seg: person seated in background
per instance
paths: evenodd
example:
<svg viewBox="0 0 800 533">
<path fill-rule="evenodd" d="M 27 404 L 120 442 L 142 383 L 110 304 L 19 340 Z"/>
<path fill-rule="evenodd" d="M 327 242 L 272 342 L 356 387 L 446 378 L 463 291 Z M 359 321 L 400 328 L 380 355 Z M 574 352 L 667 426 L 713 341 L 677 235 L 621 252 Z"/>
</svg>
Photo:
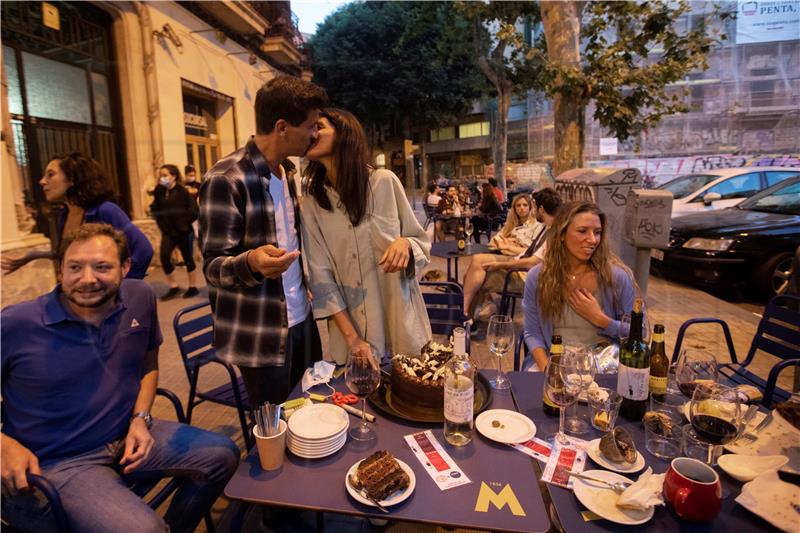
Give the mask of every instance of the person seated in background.
<svg viewBox="0 0 800 533">
<path fill-rule="evenodd" d="M 97 161 L 79 152 L 74 152 L 67 155 L 54 156 L 49 162 L 44 175 L 39 182 L 46 200 L 51 203 L 66 205 L 56 220 L 57 229 L 54 235 L 50 235 L 52 242 L 52 250 L 58 250 L 63 236 L 85 223 L 96 222 L 109 224 L 125 233 L 132 263 L 126 277 L 140 279 L 145 277 L 153 255 L 153 248 L 149 240 L 120 207 L 111 200 L 114 196 L 114 188 L 111 180 Z M 56 254 L 52 251 L 34 250 L 20 257 L 13 257 L 3 254 L 2 263 L 2 274 L 10 274 L 34 259 L 54 259 Z"/>
<path fill-rule="evenodd" d="M 541 225 L 536 219 L 531 198 L 525 194 L 519 194 L 515 196 L 503 227 L 498 233 L 493 236 L 489 243 L 489 248 L 508 256 L 516 256 L 524 252 L 542 229 Z"/>
<path fill-rule="evenodd" d="M 559 334 L 567 343 L 589 345 L 601 342 L 613 341 L 618 338 L 621 317 L 632 309 L 638 290 L 632 273 L 609 248 L 606 216 L 595 203 L 576 201 L 562 206 L 556 214 L 548 234 L 548 243 L 543 263 L 535 266 L 529 271 L 525 284 L 523 298 L 524 322 L 524 339 L 538 369 L 543 370 L 547 363 L 552 335 Z"/>
<path fill-rule="evenodd" d="M 499 203 L 502 204 L 505 200 L 505 198 L 502 190 L 498 187 L 498 183 L 496 179 L 492 177 L 488 178 L 488 182 L 492 187 L 494 193 Z"/>
<path fill-rule="evenodd" d="M 472 200 L 472 194 L 470 190 L 466 184 L 462 183 L 457 186 L 458 194 L 458 198 L 459 202 L 463 208 L 468 208 L 473 205 Z"/>
<path fill-rule="evenodd" d="M 150 418 L 158 380 L 158 348 L 162 341 L 154 292 L 141 280 L 123 279 L 131 265 L 124 234 L 106 224 L 85 224 L 65 236 L 59 253 L 60 283 L 48 294 L 4 309 L 1 316 L 3 425 L 1 438 L 3 499 L 2 508 L 4 521 L 35 531 L 46 531 L 53 518 L 47 504 L 30 491 L 26 478 L 27 472 L 45 477 L 57 488 L 72 531 L 192 531 L 220 494 L 238 465 L 240 451 L 228 437 L 183 424 Z M 180 482 L 163 519 L 126 485 L 133 482 L 143 482 L 169 476 Z"/>
<path fill-rule="evenodd" d="M 543 260 L 543 252 L 546 248 L 547 230 L 551 225 L 556 213 L 562 204 L 559 194 L 553 188 L 546 188 L 534 193 L 535 218 L 542 226 L 527 249 L 516 257 L 494 254 L 479 254 L 474 257 L 464 277 L 464 311 L 466 316 L 472 318 L 491 294 L 502 292 L 507 272 L 513 270 L 507 289 L 518 293 L 523 289 L 528 270 Z M 515 202 L 524 195 L 520 195 L 515 200 Z"/>
<path fill-rule="evenodd" d="M 436 183 L 430 183 L 427 188 L 428 194 L 426 198 L 426 204 L 428 207 L 437 208 L 442 199 L 441 193 L 440 189 Z"/>
<path fill-rule="evenodd" d="M 474 229 L 473 237 L 476 243 L 480 243 L 480 235 L 489 231 L 492 222 L 492 218 L 498 215 L 502 212 L 502 207 L 493 192 L 490 184 L 486 183 L 482 187 L 482 193 L 481 198 L 477 206 L 479 214 L 471 217 Z"/>
<path fill-rule="evenodd" d="M 447 187 L 445 196 L 441 200 L 437 208 L 437 213 L 445 217 L 456 217 L 460 216 L 464 209 L 459 200 L 458 193 L 456 186 L 452 185 Z M 445 232 L 454 233 L 460 221 L 456 218 L 450 218 L 443 220 L 437 220 L 435 224 L 435 240 L 443 241 L 445 237 Z"/>
</svg>

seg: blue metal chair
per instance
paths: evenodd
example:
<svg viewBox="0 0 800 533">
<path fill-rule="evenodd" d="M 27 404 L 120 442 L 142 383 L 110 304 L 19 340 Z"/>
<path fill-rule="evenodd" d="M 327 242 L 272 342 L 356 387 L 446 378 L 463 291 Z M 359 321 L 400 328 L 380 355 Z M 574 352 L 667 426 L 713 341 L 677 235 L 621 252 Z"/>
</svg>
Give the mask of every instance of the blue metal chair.
<svg viewBox="0 0 800 533">
<path fill-rule="evenodd" d="M 42 476 L 31 474 L 30 471 L 27 475 L 27 480 L 30 486 L 40 491 L 45 497 L 51 510 L 57 533 L 71 533 L 71 529 L 58 492 L 49 480 Z M 160 490 L 151 496 L 148 494 L 155 489 L 164 478 L 149 481 L 130 484 L 129 488 L 140 497 L 147 499 L 147 503 L 150 508 L 156 509 L 176 491 L 180 482 L 172 477 Z M 180 401 L 176 395 L 167 389 L 157 388 L 157 395 L 164 397 L 170 402 L 175 410 L 177 422 L 187 423 Z M 204 519 L 207 531 L 214 533 L 215 527 L 209 511 L 205 514 Z M 14 524 L 9 524 L 12 530 L 14 530 Z"/>
<path fill-rule="evenodd" d="M 512 279 L 513 274 L 517 272 L 527 272 L 527 269 L 510 269 L 506 272 L 503 289 L 500 293 L 500 299 L 499 314 L 503 314 L 511 316 L 513 320 L 516 308 L 517 299 L 521 299 L 524 295 L 522 290 L 517 291 L 509 289 L 509 285 Z"/>
<path fill-rule="evenodd" d="M 519 371 L 523 369 L 525 361 L 530 357 L 529 351 L 527 346 L 524 341 L 524 330 L 519 335 L 517 339 L 515 344 L 514 357 L 514 371 Z"/>
<path fill-rule="evenodd" d="M 186 415 L 187 423 L 190 424 L 194 406 L 206 401 L 236 408 L 247 449 L 251 448 L 253 444 L 248 427 L 246 412 L 250 411 L 247 394 L 241 377 L 238 377 L 233 366 L 219 359 L 213 346 L 213 318 L 209 301 L 190 306 L 179 311 L 174 317 L 173 326 L 190 387 Z M 229 377 L 229 382 L 209 390 L 198 390 L 198 379 L 201 368 L 212 363 L 219 364 L 225 368 Z"/>
<path fill-rule="evenodd" d="M 697 324 L 718 324 L 722 328 L 731 362 L 719 366 L 720 373 L 737 384 L 755 385 L 763 391 L 763 404 L 770 408 L 774 396 L 777 401 L 785 401 L 791 394 L 776 386 L 778 376 L 787 366 L 800 366 L 800 296 L 780 295 L 772 298 L 765 308 L 763 315 L 744 361 L 739 364 L 728 325 L 724 320 L 713 318 L 700 318 L 687 320 L 680 326 L 671 361 L 676 362 L 679 356 L 684 336 L 690 325 Z M 766 381 L 752 373 L 747 368 L 755 357 L 757 349 L 770 354 L 782 360 L 774 365 Z"/>
<path fill-rule="evenodd" d="M 423 299 L 425 303 L 432 331 L 435 334 L 450 336 L 456 327 L 465 327 L 467 332 L 466 341 L 468 352 L 470 347 L 470 341 L 469 328 L 464 325 L 467 319 L 463 311 L 464 300 L 463 289 L 459 284 L 451 282 L 420 282 Z M 434 289 L 428 292 L 424 289 Z"/>
</svg>

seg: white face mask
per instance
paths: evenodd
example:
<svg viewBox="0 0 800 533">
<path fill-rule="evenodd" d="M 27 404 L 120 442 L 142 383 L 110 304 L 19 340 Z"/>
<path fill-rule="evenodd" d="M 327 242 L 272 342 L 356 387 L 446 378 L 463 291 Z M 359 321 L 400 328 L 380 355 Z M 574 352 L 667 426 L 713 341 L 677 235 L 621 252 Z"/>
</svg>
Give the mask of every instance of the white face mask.
<svg viewBox="0 0 800 533">
<path fill-rule="evenodd" d="M 172 184 L 172 179 L 170 178 L 161 177 L 158 182 L 163 186 L 167 188 Z"/>
<path fill-rule="evenodd" d="M 317 361 L 312 368 L 308 368 L 305 372 L 302 379 L 302 389 L 304 393 L 309 389 L 315 386 L 328 383 L 333 376 L 336 367 L 334 363 L 323 361 Z"/>
</svg>

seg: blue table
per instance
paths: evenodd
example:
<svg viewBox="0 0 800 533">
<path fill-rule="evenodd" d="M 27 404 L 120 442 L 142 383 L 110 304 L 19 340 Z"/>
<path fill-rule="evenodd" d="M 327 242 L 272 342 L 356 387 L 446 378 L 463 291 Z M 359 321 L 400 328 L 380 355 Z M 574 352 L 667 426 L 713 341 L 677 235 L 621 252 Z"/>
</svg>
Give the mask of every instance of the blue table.
<svg viewBox="0 0 800 533">
<path fill-rule="evenodd" d="M 571 491 L 554 485 L 547 485 L 554 515 L 551 517 L 556 524 L 560 523 L 564 531 L 580 533 L 633 531 L 666 532 L 678 531 L 685 532 L 714 532 L 737 533 L 775 530 L 772 526 L 734 501 L 740 492 L 742 484 L 716 469 L 719 473 L 723 491 L 723 503 L 721 512 L 713 522 L 702 524 L 688 522 L 677 517 L 670 506 L 657 507 L 653 519 L 643 525 L 632 527 L 623 526 L 601 519 L 587 522 L 582 519 L 581 512 L 585 510 Z M 510 374 L 513 395 L 519 411 L 534 420 L 537 426 L 537 436 L 543 438 L 556 432 L 558 428 L 559 418 L 546 416 L 542 410 L 543 373 L 515 372 Z M 669 462 L 653 456 L 645 448 L 643 424 L 619 419 L 618 425 L 625 428 L 633 437 L 637 447 L 654 473 L 663 473 L 668 469 Z M 595 378 L 601 386 L 616 387 L 616 375 L 606 375 Z M 589 440 L 602 436 L 601 432 L 591 429 L 592 434 L 581 436 Z M 589 459 L 586 469 L 602 469 Z M 638 473 L 630 476 L 634 481 Z"/>
<path fill-rule="evenodd" d="M 537 481 L 537 472 L 528 457 L 508 446 L 489 441 L 476 432 L 471 443 L 461 449 L 448 446 L 443 437 L 441 424 L 421 424 L 388 417 L 374 411 L 368 403 L 368 411 L 375 413 L 378 438 L 365 446 L 349 441 L 341 450 L 326 458 L 314 460 L 301 459 L 288 452 L 282 469 L 267 473 L 260 468 L 256 451 L 250 452 L 224 490 L 228 498 L 252 503 L 439 525 L 499 531 L 546 532 L 551 526 Z M 408 500 L 391 508 L 388 515 L 353 500 L 345 489 L 345 474 L 352 465 L 377 450 L 387 450 L 414 469 L 417 488 Z M 442 492 L 423 469 L 402 436 L 429 428 L 472 482 Z M 513 515 L 509 504 L 498 506 L 490 502 L 486 510 L 475 510 L 480 494 L 496 497 L 509 486 L 524 512 L 524 516 Z M 515 409 L 510 391 L 495 392 L 490 408 Z M 340 377 L 333 384 L 339 390 L 346 391 Z M 298 397 L 301 393 L 296 387 L 291 396 Z M 360 420 L 351 416 L 351 425 Z"/>
<path fill-rule="evenodd" d="M 458 263 L 459 258 L 484 253 L 491 253 L 487 244 L 474 243 L 466 246 L 464 250 L 458 250 L 457 241 L 434 242 L 431 247 L 431 255 L 439 257 L 443 257 L 447 259 L 447 280 L 458 283 L 459 276 Z M 451 273 L 451 260 L 454 260 L 454 277 Z"/>
</svg>

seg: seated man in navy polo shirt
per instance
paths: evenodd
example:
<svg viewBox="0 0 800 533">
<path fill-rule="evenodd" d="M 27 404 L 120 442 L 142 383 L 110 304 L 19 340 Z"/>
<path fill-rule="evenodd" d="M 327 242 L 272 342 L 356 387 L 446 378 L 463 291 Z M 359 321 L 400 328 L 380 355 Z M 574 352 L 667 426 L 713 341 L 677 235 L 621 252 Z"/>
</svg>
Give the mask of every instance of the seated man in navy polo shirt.
<svg viewBox="0 0 800 533">
<path fill-rule="evenodd" d="M 60 283 L 50 294 L 4 309 L 1 318 L 3 419 L 1 448 L 2 460 L 3 516 L 13 524 L 44 532 L 53 521 L 42 510 L 42 502 L 27 486 L 26 472 L 43 475 L 56 486 L 73 531 L 192 531 L 217 498 L 238 465 L 239 450 L 229 438 L 179 423 L 151 419 L 149 412 L 155 396 L 158 374 L 157 358 L 161 337 L 154 294 L 145 281 L 123 278 L 131 266 L 124 234 L 105 224 L 84 224 L 64 239 L 59 255 Z M 163 519 L 127 487 L 128 483 L 167 476 L 182 480 Z"/>
</svg>

